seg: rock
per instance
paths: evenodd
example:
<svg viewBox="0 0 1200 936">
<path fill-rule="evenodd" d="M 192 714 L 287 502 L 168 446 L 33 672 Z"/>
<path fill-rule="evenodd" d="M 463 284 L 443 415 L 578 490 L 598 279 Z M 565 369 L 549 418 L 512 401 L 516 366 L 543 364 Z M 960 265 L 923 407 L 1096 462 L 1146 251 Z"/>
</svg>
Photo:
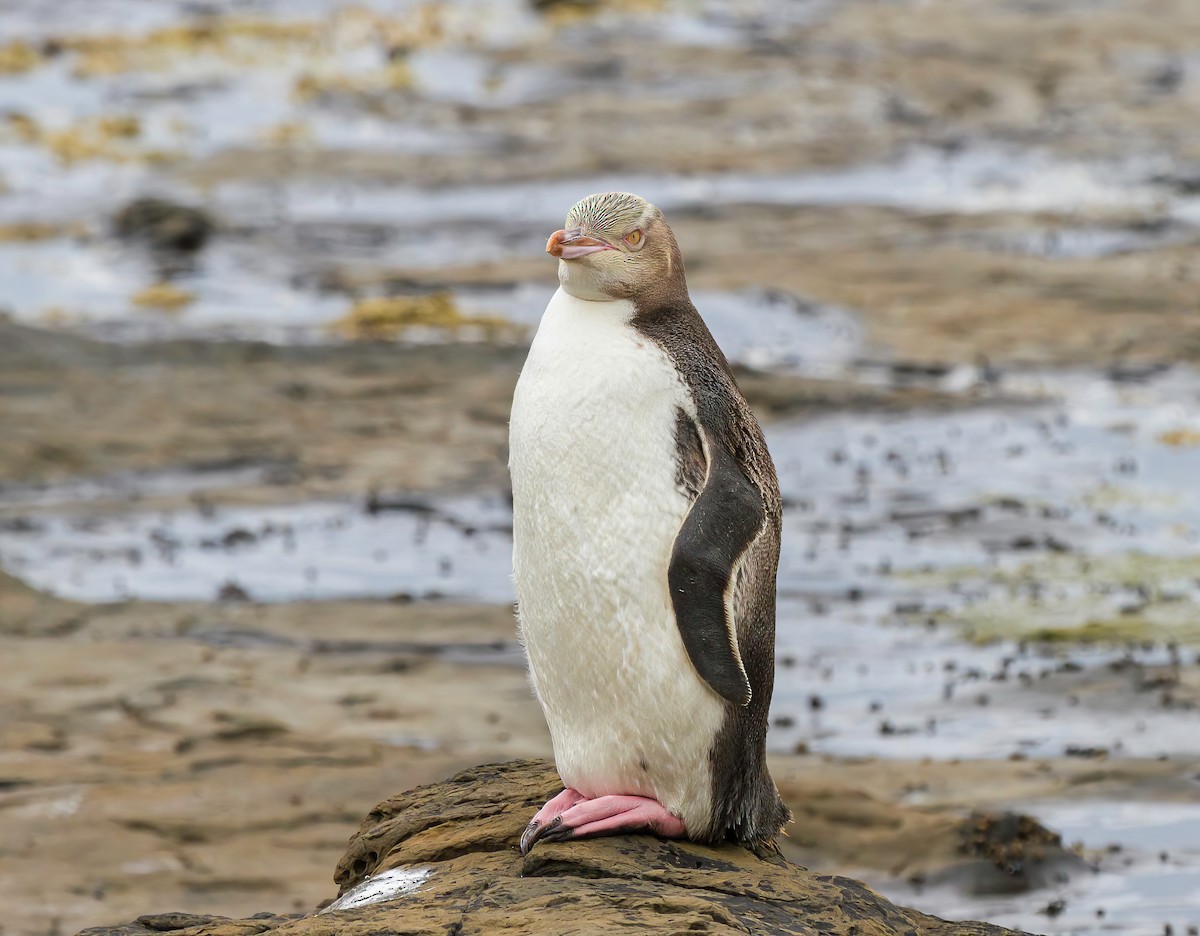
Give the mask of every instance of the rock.
<svg viewBox="0 0 1200 936">
<path fill-rule="evenodd" d="M 251 598 L 250 594 L 244 588 L 234 581 L 230 580 L 224 583 L 217 591 L 217 600 L 220 602 L 232 603 L 233 602 L 249 602 Z"/>
<path fill-rule="evenodd" d="M 845 780 L 834 784 L 819 776 L 806 782 L 782 774 L 778 779 L 784 800 L 794 811 L 794 820 L 781 844 L 784 855 L 795 862 L 821 864 L 868 874 L 880 872 L 890 880 L 905 879 L 915 884 L 951 888 L 970 896 L 1022 893 L 1057 884 L 1077 876 L 1090 876 L 1095 872 L 1081 856 L 1063 846 L 1061 837 L 1030 816 L 1015 813 L 978 811 L 964 817 L 957 809 L 921 807 L 876 797 Z"/>
<path fill-rule="evenodd" d="M 893 904 L 855 880 L 805 871 L 773 853 L 761 857 L 734 845 L 714 847 L 637 835 L 540 845 L 525 858 L 515 848 L 520 831 L 542 802 L 561 788 L 552 764 L 541 759 L 473 767 L 442 782 L 414 789 L 383 802 L 369 813 L 335 869 L 340 896 L 321 910 L 299 919 L 265 914 L 244 920 L 176 914 L 142 917 L 130 924 L 85 930 L 80 936 L 146 936 L 167 931 L 184 936 L 239 936 L 270 931 L 278 936 L 322 936 L 385 933 L 430 934 L 463 933 L 554 934 L 620 931 L 658 933 L 842 934 L 846 936 L 998 936 L 1013 932 L 983 923 L 950 923 Z"/>
<path fill-rule="evenodd" d="M 183 252 L 194 252 L 204 247 L 215 227 L 213 220 L 209 214 L 201 209 L 158 198 L 144 197 L 132 201 L 114 216 L 114 230 L 122 239 L 142 241 L 155 250 Z"/>
<path fill-rule="evenodd" d="M 1048 829 L 1031 816 L 1012 812 L 993 813 L 977 812 L 967 817 L 959 826 L 959 854 L 968 861 L 935 877 L 936 882 L 955 881 L 970 894 L 1020 893 L 1053 884 L 1092 870 L 1080 856 L 1064 848 L 1060 835 Z"/>
<path fill-rule="evenodd" d="M 563 9 L 586 11 L 594 11 L 599 9 L 601 5 L 599 0 L 530 0 L 531 6 L 538 12 L 545 13 Z"/>
</svg>

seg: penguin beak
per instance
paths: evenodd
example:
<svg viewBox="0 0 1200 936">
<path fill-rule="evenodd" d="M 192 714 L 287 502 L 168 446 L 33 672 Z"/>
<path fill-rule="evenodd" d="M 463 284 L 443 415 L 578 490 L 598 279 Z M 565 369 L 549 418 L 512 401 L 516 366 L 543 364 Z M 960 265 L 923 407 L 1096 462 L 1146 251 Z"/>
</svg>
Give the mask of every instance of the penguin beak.
<svg viewBox="0 0 1200 936">
<path fill-rule="evenodd" d="M 560 230 L 553 233 L 548 240 L 546 247 L 546 252 L 553 257 L 565 260 L 573 260 L 596 252 L 615 249 L 613 246 L 602 240 L 583 235 L 579 230 L 568 231 Z"/>
</svg>

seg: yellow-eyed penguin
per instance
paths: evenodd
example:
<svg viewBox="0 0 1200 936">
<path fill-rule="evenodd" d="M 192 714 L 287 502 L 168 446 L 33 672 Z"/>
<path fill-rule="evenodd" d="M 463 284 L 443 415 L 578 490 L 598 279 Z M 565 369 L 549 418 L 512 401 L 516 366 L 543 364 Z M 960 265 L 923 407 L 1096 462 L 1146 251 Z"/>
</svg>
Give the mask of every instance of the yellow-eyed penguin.
<svg viewBox="0 0 1200 936">
<path fill-rule="evenodd" d="M 520 840 L 523 854 L 537 842 L 644 829 L 663 836 L 770 846 L 789 816 L 765 765 L 765 740 L 774 673 L 775 584 L 780 542 L 781 505 L 776 476 L 764 437 L 721 352 L 688 296 L 681 251 L 660 209 L 631 193 L 605 193 L 587 197 L 574 206 L 545 249 L 557 259 L 560 284 L 542 318 L 515 391 L 510 427 L 515 582 L 521 632 L 536 693 L 545 713 L 564 790 L 536 814 Z"/>
</svg>

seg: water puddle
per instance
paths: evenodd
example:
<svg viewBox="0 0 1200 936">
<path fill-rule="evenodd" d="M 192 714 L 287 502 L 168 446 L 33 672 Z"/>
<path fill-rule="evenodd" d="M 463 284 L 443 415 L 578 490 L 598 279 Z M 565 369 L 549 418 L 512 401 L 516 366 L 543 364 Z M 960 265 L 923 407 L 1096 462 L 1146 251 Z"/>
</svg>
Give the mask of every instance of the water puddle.
<svg viewBox="0 0 1200 936">
<path fill-rule="evenodd" d="M 157 495 L 184 494 L 201 497 L 208 492 L 242 486 L 289 483 L 295 477 L 295 464 L 288 459 L 234 458 L 195 462 L 170 470 L 126 472 L 49 484 L 30 484 L 8 481 L 0 483 L 0 505 L 9 508 L 41 508 L 66 507 L 76 509 L 91 502 L 125 502 L 130 504 Z"/>
<path fill-rule="evenodd" d="M 511 515 L 505 499 L 466 498 L 434 504 L 415 499 L 367 509 L 363 504 L 317 503 L 275 508 L 200 508 L 184 512 L 81 516 L 39 515 L 18 532 L 0 532 L 0 551 L 6 568 L 42 589 L 80 600 L 112 601 L 130 597 L 168 601 L 227 599 L 273 601 L 361 597 L 448 598 L 492 602 L 511 602 Z"/>
<path fill-rule="evenodd" d="M 931 147 L 916 147 L 895 161 L 820 172 L 780 175 L 715 174 L 611 176 L 441 189 L 396 186 L 351 188 L 301 179 L 271 193 L 272 204 L 294 221 L 309 222 L 336 217 L 344 221 L 422 225 L 467 221 L 518 224 L 557 218 L 584 193 L 617 189 L 636 191 L 668 212 L 694 212 L 724 205 L 881 206 L 911 211 L 963 213 L 1128 211 L 1191 215 L 1196 200 L 1152 179 L 1153 167 L 1104 165 L 1066 160 L 1042 152 L 982 144 L 947 150 Z M 234 216 L 260 214 L 268 196 L 241 183 L 228 183 L 216 189 L 217 207 Z"/>
<path fill-rule="evenodd" d="M 1067 883 L 1033 894 L 968 898 L 950 889 L 916 889 L 893 882 L 875 882 L 890 898 L 913 904 L 924 911 L 949 919 L 982 918 L 1003 926 L 1055 936 L 1103 936 L 1115 932 L 1136 936 L 1160 936 L 1164 933 L 1186 934 L 1200 926 L 1200 805 L 1187 804 L 1098 801 L 1030 803 L 1020 807 L 1062 834 L 1065 844 L 1081 843 L 1096 865 L 1093 873 L 1073 876 Z"/>
<path fill-rule="evenodd" d="M 6 278 L 2 290 L 17 318 L 35 324 L 71 325 L 95 337 L 117 340 L 150 340 L 183 337 L 293 341 L 329 340 L 325 326 L 344 314 L 349 304 L 347 297 L 317 292 L 298 281 L 294 262 L 269 251 L 255 251 L 248 245 L 217 243 L 197 262 L 171 271 L 171 289 L 180 297 L 178 307 L 156 308 L 141 298 L 145 289 L 163 278 L 152 258 L 107 239 L 84 245 L 66 238 L 37 243 L 0 244 L 0 267 Z"/>
<path fill-rule="evenodd" d="M 489 53 L 545 28 L 527 4 L 511 0 L 462 3 L 435 9 L 414 0 L 347 4 L 338 0 L 255 3 L 252 8 L 236 2 L 146 4 L 119 0 L 91 3 L 67 0 L 80 14 L 45 16 L 44 5 L 21 0 L 0 11 L 0 36 L 25 43 L 32 63 L 0 76 L 0 218 L 71 216 L 73 221 L 108 212 L 137 189 L 178 190 L 171 180 L 172 165 L 235 149 L 269 147 L 415 153 L 459 152 L 496 145 L 492 135 L 446 126 L 439 119 L 412 121 L 413 100 L 516 104 L 547 81 L 542 71 L 515 65 L 491 80 Z M 118 36 L 110 58 L 84 40 L 109 35 Z"/>
<path fill-rule="evenodd" d="M 335 900 L 319 912 L 323 913 L 362 907 L 414 893 L 432 875 L 432 868 L 425 866 L 402 866 L 373 875 Z"/>
<path fill-rule="evenodd" d="M 1055 259 L 1075 260 L 1108 257 L 1188 243 L 1200 238 L 1200 230 L 1177 219 L 1173 221 L 1160 220 L 1122 225 L 1073 226 L 1036 229 L 1013 234 L 987 236 L 974 239 L 989 249 L 1001 252 Z M 1190 212 L 1190 208 L 1181 208 L 1181 212 Z"/>
</svg>

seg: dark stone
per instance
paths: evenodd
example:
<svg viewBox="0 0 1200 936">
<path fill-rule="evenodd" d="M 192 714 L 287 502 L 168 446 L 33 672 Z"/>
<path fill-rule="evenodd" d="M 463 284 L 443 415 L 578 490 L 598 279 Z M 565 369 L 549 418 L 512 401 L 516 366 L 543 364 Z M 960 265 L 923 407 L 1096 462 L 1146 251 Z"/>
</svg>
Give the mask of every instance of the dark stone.
<svg viewBox="0 0 1200 936">
<path fill-rule="evenodd" d="M 114 216 L 114 228 L 117 235 L 123 239 L 142 242 L 156 250 L 190 253 L 203 249 L 215 228 L 214 221 L 209 214 L 201 209 L 176 203 L 160 198 L 145 197 L 133 200 Z"/>
</svg>

